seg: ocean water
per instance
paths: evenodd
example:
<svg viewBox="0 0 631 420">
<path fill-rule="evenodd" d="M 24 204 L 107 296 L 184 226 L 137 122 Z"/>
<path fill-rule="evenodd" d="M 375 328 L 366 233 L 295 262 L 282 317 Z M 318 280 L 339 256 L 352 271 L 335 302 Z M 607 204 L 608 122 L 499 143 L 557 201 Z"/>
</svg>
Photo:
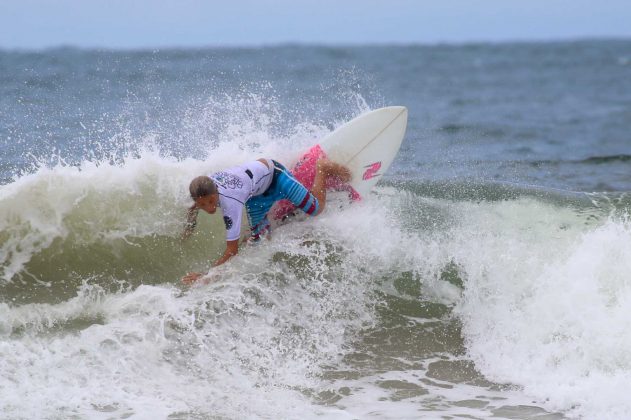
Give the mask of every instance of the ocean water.
<svg viewBox="0 0 631 420">
<path fill-rule="evenodd" d="M 409 46 L 326 47 L 292 45 L 260 48 L 135 51 L 103 51 L 63 48 L 40 51 L 0 51 L 0 418 L 179 419 L 303 418 L 314 419 L 484 419 L 619 419 L 631 417 L 627 390 L 631 374 L 631 40 L 578 42 Z M 371 196 L 350 207 L 335 197 L 322 216 L 281 226 L 269 242 L 248 249 L 214 272 L 219 280 L 206 286 L 184 287 L 178 279 L 188 271 L 205 270 L 225 245 L 220 217 L 201 216 L 197 234 L 185 244 L 178 240 L 189 200 L 187 186 L 194 176 L 265 155 L 290 164 L 304 149 L 346 121 L 366 111 L 388 105 L 406 105 L 409 110 L 408 130 L 399 156 Z"/>
</svg>

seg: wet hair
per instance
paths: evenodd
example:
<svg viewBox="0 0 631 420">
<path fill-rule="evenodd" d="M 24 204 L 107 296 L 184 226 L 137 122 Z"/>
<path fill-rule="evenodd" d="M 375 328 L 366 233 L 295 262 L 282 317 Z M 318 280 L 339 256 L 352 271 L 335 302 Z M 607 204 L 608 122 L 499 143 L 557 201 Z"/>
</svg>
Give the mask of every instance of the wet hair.
<svg viewBox="0 0 631 420">
<path fill-rule="evenodd" d="M 192 199 L 195 199 L 207 196 L 212 194 L 217 193 L 217 188 L 214 182 L 207 176 L 198 176 L 192 180 L 189 186 L 189 191 Z M 182 240 L 186 240 L 194 231 L 197 223 L 197 219 L 199 211 L 195 204 L 188 209 L 187 213 L 186 222 L 184 226 L 184 230 L 181 237 Z"/>
<path fill-rule="evenodd" d="M 207 176 L 198 176 L 191 181 L 189 188 L 191 198 L 195 199 L 217 193 L 217 188 L 214 182 Z"/>
</svg>

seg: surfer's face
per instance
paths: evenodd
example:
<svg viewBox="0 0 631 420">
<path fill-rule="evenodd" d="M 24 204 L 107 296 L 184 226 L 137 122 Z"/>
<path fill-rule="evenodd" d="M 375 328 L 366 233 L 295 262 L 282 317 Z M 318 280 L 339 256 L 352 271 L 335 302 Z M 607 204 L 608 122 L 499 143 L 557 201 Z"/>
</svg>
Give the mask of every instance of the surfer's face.
<svg viewBox="0 0 631 420">
<path fill-rule="evenodd" d="M 196 207 L 210 214 L 214 214 L 216 211 L 218 200 L 219 195 L 216 193 L 194 199 Z"/>
</svg>

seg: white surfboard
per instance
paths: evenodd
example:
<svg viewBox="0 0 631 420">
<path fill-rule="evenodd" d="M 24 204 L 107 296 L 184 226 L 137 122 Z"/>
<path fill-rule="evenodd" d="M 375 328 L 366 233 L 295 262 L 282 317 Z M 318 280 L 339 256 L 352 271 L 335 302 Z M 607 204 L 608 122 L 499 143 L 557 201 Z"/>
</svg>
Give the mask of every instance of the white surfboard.
<svg viewBox="0 0 631 420">
<path fill-rule="evenodd" d="M 407 126 L 407 108 L 400 106 L 392 106 L 371 111 L 361 115 L 339 127 L 309 149 L 292 168 L 292 172 L 296 178 L 308 188 L 312 186 L 315 175 L 315 166 L 321 152 L 328 158 L 347 167 L 351 171 L 352 178 L 350 183 L 335 185 L 335 180 L 331 185 L 327 184 L 327 190 L 347 191 L 352 200 L 366 198 L 379 179 L 385 174 L 395 158 L 400 148 Z M 287 200 L 280 200 L 271 211 L 273 220 L 283 220 L 287 214 L 293 214 L 295 206 Z M 352 189 L 348 189 L 349 184 Z"/>
<path fill-rule="evenodd" d="M 406 107 L 400 106 L 392 106 L 371 111 L 361 115 L 338 128 L 318 143 L 330 159 L 348 167 L 352 174 L 351 186 L 363 197 L 367 195 L 384 173 L 388 170 L 399 150 L 406 130 L 408 113 Z"/>
</svg>

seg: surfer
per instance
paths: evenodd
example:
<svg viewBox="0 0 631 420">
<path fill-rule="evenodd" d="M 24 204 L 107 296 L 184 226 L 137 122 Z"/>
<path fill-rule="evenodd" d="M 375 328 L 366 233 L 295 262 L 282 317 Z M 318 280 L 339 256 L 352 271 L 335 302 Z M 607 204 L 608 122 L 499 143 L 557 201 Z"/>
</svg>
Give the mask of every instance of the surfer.
<svg viewBox="0 0 631 420">
<path fill-rule="evenodd" d="M 226 248 L 222 256 L 213 263 L 213 267 L 223 264 L 238 253 L 242 213 L 244 205 L 251 228 L 250 240 L 257 240 L 271 229 L 267 215 L 274 203 L 282 199 L 287 199 L 307 214 L 315 217 L 324 209 L 326 202 L 326 180 L 330 177 L 336 177 L 342 182 L 350 182 L 350 171 L 343 166 L 324 158 L 317 161 L 315 178 L 311 192 L 304 186 L 279 162 L 269 159 L 259 159 L 206 176 L 199 176 L 192 180 L 189 187 L 191 197 L 195 202 L 189 209 L 183 239 L 189 238 L 196 225 L 197 216 L 200 209 L 212 215 L 216 212 L 217 206 L 221 208 L 226 229 Z M 183 283 L 191 284 L 204 275 L 193 271 L 182 278 Z"/>
</svg>

